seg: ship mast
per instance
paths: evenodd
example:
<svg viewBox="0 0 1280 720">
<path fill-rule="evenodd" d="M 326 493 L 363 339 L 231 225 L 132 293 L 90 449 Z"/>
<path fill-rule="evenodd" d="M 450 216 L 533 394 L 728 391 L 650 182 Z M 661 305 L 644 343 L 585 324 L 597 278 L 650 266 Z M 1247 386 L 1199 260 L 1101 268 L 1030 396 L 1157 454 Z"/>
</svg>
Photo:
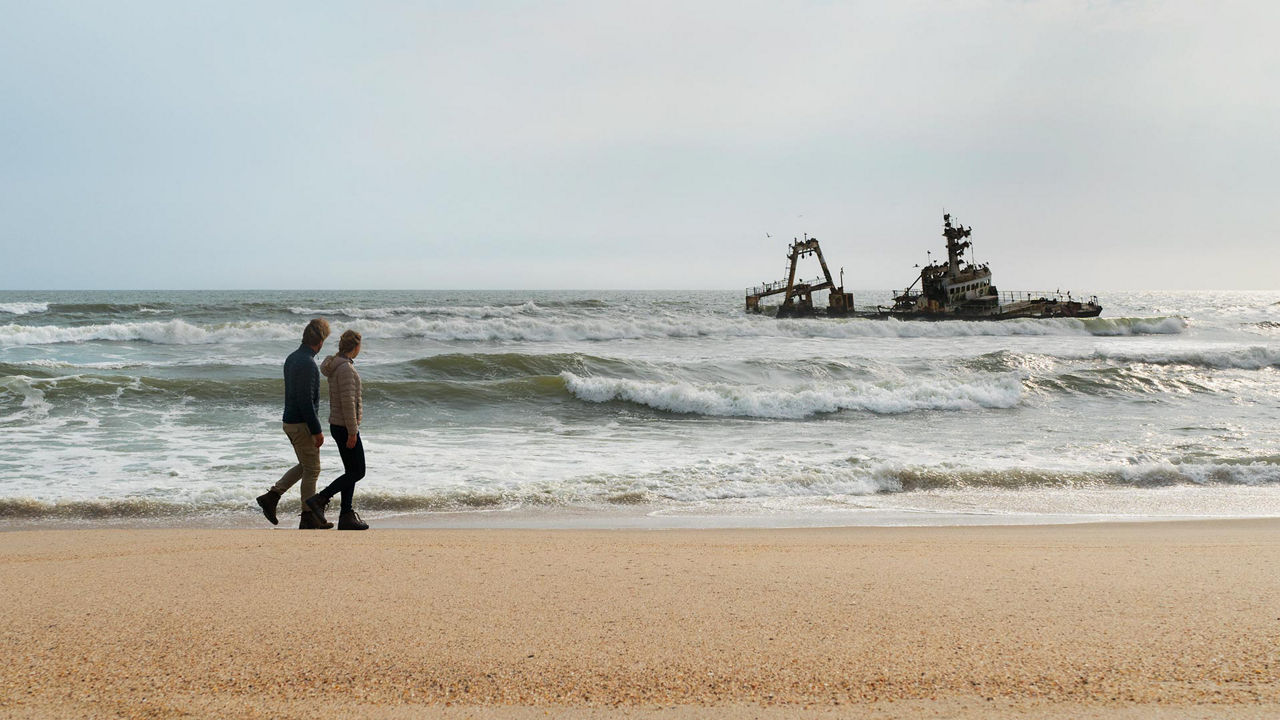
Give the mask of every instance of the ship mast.
<svg viewBox="0 0 1280 720">
<path fill-rule="evenodd" d="M 959 273 L 961 258 L 965 249 L 971 246 L 971 242 L 966 240 L 961 243 L 962 239 L 971 236 L 971 227 L 967 228 L 961 225 L 953 226 L 951 222 L 951 217 L 949 213 L 944 213 L 944 236 L 947 240 L 948 260 L 948 273 L 953 277 Z"/>
</svg>

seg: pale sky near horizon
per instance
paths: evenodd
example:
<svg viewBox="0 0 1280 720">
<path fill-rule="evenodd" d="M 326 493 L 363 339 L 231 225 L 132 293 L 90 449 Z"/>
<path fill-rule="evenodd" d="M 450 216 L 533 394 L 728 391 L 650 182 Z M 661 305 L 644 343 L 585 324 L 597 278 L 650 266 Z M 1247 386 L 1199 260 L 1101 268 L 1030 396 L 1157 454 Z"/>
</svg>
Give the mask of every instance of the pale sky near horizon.
<svg viewBox="0 0 1280 720">
<path fill-rule="evenodd" d="M 943 207 L 973 230 L 975 260 L 990 263 L 1001 289 L 1276 289 L 1280 263 L 1275 204 L 1280 195 L 1280 4 L 1265 2 L 1023 2 L 960 0 L 953 2 L 599 2 L 81 2 L 0 0 L 0 289 L 191 288 L 738 288 L 782 277 L 787 240 L 805 233 L 819 237 L 833 270 L 844 267 L 850 289 L 905 287 L 930 249 L 938 256 Z"/>
</svg>

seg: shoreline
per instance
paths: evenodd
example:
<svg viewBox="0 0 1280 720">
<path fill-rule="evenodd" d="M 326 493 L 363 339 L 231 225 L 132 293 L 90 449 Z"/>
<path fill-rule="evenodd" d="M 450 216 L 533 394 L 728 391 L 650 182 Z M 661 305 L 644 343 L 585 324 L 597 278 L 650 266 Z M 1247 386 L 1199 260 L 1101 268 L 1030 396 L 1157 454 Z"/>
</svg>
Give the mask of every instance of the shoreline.
<svg viewBox="0 0 1280 720">
<path fill-rule="evenodd" d="M 0 551 L 0 643 L 11 669 L 0 681 L 0 714 L 31 718 L 69 715 L 299 717 L 330 711 L 385 717 L 670 717 L 812 717 L 863 713 L 871 717 L 1147 717 L 1157 709 L 1185 717 L 1268 717 L 1280 710 L 1280 574 L 1280 519 L 1022 526 L 622 530 L 387 529 L 358 533 L 271 533 L 259 530 L 42 530 L 6 532 Z"/>
<path fill-rule="evenodd" d="M 1280 519 L 1280 494 L 1271 488 L 1217 486 L 1119 490 L 1113 489 L 1027 496 L 1005 491 L 977 493 L 967 491 L 868 496 L 723 499 L 693 503 L 652 503 L 551 505 L 515 503 L 490 507 L 433 509 L 402 507 L 376 496 L 367 508 L 357 501 L 357 508 L 376 529 L 520 529 L 533 530 L 782 529 L 861 527 L 939 527 L 1068 525 L 1105 523 L 1184 522 Z M 137 499 L 100 499 L 54 502 L 0 497 L 0 533 L 18 530 L 123 529 L 296 529 L 299 504 L 293 497 L 280 504 L 278 527 L 269 526 L 251 497 L 240 503 L 221 503 L 217 509 L 201 510 L 180 504 Z"/>
</svg>

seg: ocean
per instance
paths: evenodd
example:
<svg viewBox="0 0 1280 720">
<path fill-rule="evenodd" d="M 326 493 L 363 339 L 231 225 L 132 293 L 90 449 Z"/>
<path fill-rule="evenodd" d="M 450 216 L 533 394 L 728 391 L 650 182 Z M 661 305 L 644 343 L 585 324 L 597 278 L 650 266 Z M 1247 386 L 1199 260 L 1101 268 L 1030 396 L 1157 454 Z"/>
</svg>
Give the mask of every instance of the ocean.
<svg viewBox="0 0 1280 720">
<path fill-rule="evenodd" d="M 1101 294 L 1102 318 L 929 323 L 851 319 L 776 319 L 744 313 L 741 293 L 730 291 L 424 291 L 2 292 L 0 300 L 0 515 L 5 525 L 187 524 L 266 527 L 253 501 L 294 462 L 281 423 L 283 362 L 310 317 L 326 317 L 335 330 L 320 357 L 336 351 L 337 337 L 346 328 L 361 330 L 368 476 L 357 486 L 356 507 L 375 526 L 679 527 L 1028 523 L 1280 516 L 1280 292 L 1118 292 Z M 322 448 L 322 486 L 342 471 L 332 440 Z M 888 292 L 857 292 L 859 306 L 888 303 Z M 327 420 L 327 394 L 322 387 L 321 421 Z"/>
</svg>

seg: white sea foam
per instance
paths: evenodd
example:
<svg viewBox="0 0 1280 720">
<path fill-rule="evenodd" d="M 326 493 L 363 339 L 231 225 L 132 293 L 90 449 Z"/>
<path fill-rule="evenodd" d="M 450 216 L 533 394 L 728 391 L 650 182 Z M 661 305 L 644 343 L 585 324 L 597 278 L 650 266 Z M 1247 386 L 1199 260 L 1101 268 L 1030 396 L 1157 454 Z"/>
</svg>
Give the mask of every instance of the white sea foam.
<svg viewBox="0 0 1280 720">
<path fill-rule="evenodd" d="M 645 504 L 661 512 L 701 511 L 715 516 L 722 506 L 737 514 L 796 508 L 813 513 L 895 508 L 914 513 L 957 515 L 1050 514 L 1079 517 L 1096 513 L 1128 516 L 1235 517 L 1274 515 L 1280 506 L 1280 467 L 1273 464 L 1140 465 L 1130 468 L 1099 466 L 1062 469 L 1031 467 L 966 467 L 889 462 L 867 465 L 763 455 L 736 461 L 675 462 L 663 469 L 495 479 L 468 477 L 465 482 L 440 482 L 414 475 L 415 464 L 395 455 L 382 457 L 380 482 L 363 493 L 360 505 L 373 513 L 509 509 L 521 506 L 556 507 Z M 241 515 L 259 490 L 260 477 L 243 477 L 236 482 L 198 483 L 210 466 L 223 464 L 234 447 L 207 447 L 203 453 L 159 453 L 143 477 L 129 456 L 105 457 L 88 471 L 91 483 L 77 489 L 59 485 L 57 493 L 33 486 L 16 495 L 0 496 L 0 516 L 123 517 L 221 512 Z M 73 446 L 42 453 L 39 465 L 72 472 L 80 461 Z M 181 437 L 171 439 L 173 449 L 190 445 Z"/>
<path fill-rule="evenodd" d="M 15 302 L 13 303 L 0 303 L 0 313 L 5 313 L 15 315 L 22 315 L 34 313 L 42 313 L 48 311 L 48 303 L 34 302 Z"/>
<path fill-rule="evenodd" d="M 289 339 L 297 336 L 297 328 L 263 321 L 219 324 L 214 326 L 199 326 L 180 319 L 161 322 L 132 322 L 70 327 L 58 326 L 25 326 L 12 324 L 0 327 L 0 346 L 36 345 L 98 341 L 143 341 L 155 344 L 183 345 Z"/>
<path fill-rule="evenodd" d="M 861 382 L 842 385 L 817 386 L 795 390 L 726 384 L 696 384 L 685 382 L 657 382 L 597 377 L 581 377 L 565 371 L 561 376 L 570 392 L 579 399 L 599 403 L 621 400 L 671 412 L 704 415 L 795 419 L 847 410 L 861 410 L 879 414 L 897 414 L 922 410 L 969 410 L 1007 408 L 1017 405 L 1022 396 L 1021 379 L 1012 373 L 970 381 L 940 380 L 919 380 L 904 385 L 887 387 Z"/>
<path fill-rule="evenodd" d="M 863 496 L 900 490 L 900 484 L 893 479 L 840 464 L 807 462 L 793 458 L 784 457 L 750 462 L 696 464 L 636 476 L 614 475 L 573 479 L 563 484 L 575 487 L 572 496 L 589 497 L 592 487 L 602 485 L 608 488 L 612 498 L 631 496 L 637 501 L 670 501 L 681 503 L 742 499 L 758 499 L 846 495 Z"/>
<path fill-rule="evenodd" d="M 737 337 L 852 338 L 870 337 L 937 338 L 976 336 L 1058 335 L 1125 335 L 1181 332 L 1186 323 L 1179 318 L 1092 320 L 1018 320 L 999 322 L 914 322 L 862 320 L 782 320 L 704 316 L 663 318 L 625 317 L 535 317 L 515 315 L 508 317 L 411 317 L 391 319 L 363 319 L 355 327 L 371 338 L 419 337 L 441 341 L 558 342 L 669 338 Z M 178 319 L 168 321 L 132 322 L 71 327 L 10 325 L 0 326 L 0 346 L 53 344 L 71 342 L 140 340 L 157 344 L 199 344 L 291 339 L 298 334 L 295 325 L 263 321 L 226 323 L 203 327 Z"/>
<path fill-rule="evenodd" d="M 17 363 L 16 365 L 49 369 L 82 369 L 115 370 L 135 368 L 173 366 L 175 363 L 141 363 L 121 361 L 111 361 L 76 363 L 42 358 L 38 358 Z"/>
</svg>

